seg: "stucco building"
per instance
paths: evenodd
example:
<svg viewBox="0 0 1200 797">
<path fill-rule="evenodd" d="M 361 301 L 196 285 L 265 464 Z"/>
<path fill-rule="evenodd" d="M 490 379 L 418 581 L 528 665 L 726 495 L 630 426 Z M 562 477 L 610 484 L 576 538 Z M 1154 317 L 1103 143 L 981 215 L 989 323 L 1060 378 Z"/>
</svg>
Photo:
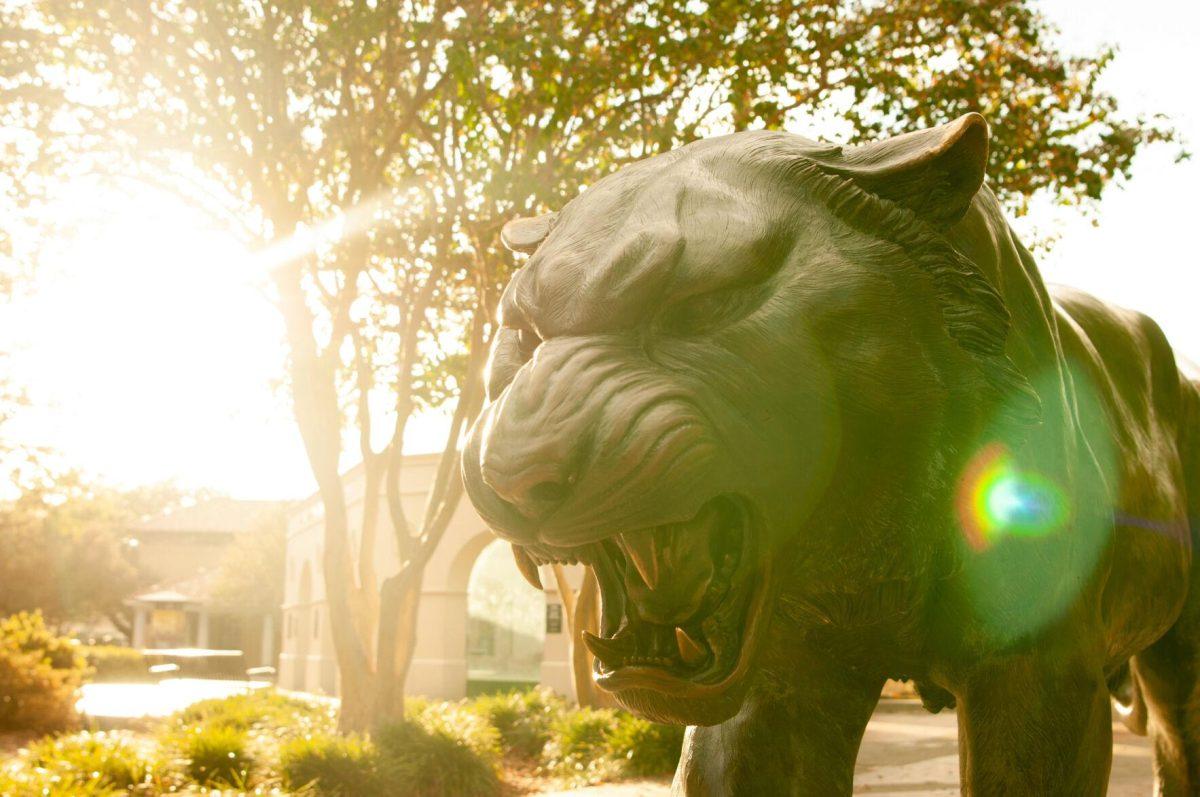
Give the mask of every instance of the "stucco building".
<svg viewBox="0 0 1200 797">
<path fill-rule="evenodd" d="M 246 666 L 274 665 L 278 648 L 275 612 L 244 610 L 223 605 L 213 596 L 222 564 L 240 534 L 268 533 L 269 524 L 276 523 L 284 505 L 274 502 L 214 498 L 186 507 L 177 508 L 142 521 L 127 531 L 128 541 L 141 568 L 153 584 L 126 601 L 132 612 L 132 646 L 142 649 L 185 648 L 243 650 Z"/>
<path fill-rule="evenodd" d="M 425 571 L 418 620 L 417 645 L 405 688 L 408 694 L 453 699 L 487 686 L 540 682 L 567 696 L 572 694 L 568 658 L 568 637 L 560 600 L 549 567 L 541 573 L 545 590 L 541 595 L 519 576 L 507 544 L 498 542 L 465 498 L 459 505 Z M 282 647 L 278 679 L 282 687 L 334 695 L 338 693 L 338 673 L 330 630 L 323 575 L 323 509 L 318 497 L 314 496 L 293 506 L 287 518 L 287 547 Z M 437 463 L 438 455 L 407 456 L 402 469 L 401 494 L 408 517 L 420 518 Z M 358 558 L 364 484 L 361 467 L 345 473 L 352 555 Z M 381 508 L 381 524 L 374 556 L 380 578 L 397 571 L 396 545 L 388 524 L 386 508 Z"/>
</svg>

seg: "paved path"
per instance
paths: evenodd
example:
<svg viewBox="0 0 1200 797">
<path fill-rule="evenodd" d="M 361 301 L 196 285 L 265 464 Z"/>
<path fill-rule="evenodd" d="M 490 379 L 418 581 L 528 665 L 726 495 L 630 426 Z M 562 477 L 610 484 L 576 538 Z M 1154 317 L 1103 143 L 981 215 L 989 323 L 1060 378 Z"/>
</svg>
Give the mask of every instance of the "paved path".
<svg viewBox="0 0 1200 797">
<path fill-rule="evenodd" d="M 932 716 L 917 706 L 896 702 L 877 711 L 868 727 L 857 763 L 854 794 L 875 797 L 949 797 L 959 795 L 956 716 L 951 711 Z M 1152 789 L 1151 751 L 1147 739 L 1130 734 L 1122 726 L 1114 725 L 1114 763 L 1108 797 L 1147 797 Z M 661 782 L 637 782 L 599 786 L 570 792 L 585 797 L 662 797 L 669 794 L 669 785 Z"/>
<path fill-rule="evenodd" d="M 935 715 L 905 707 L 898 710 L 878 710 L 868 727 L 856 768 L 855 793 L 875 797 L 947 797 L 959 794 L 956 717 L 952 711 Z M 1108 797 L 1146 797 L 1152 790 L 1152 755 L 1148 740 L 1131 734 L 1122 725 L 1114 724 L 1114 761 Z"/>
<path fill-rule="evenodd" d="M 227 680 L 180 678 L 146 683 L 84 683 L 76 708 L 82 714 L 97 720 L 127 720 L 149 717 L 164 717 L 202 700 L 227 697 L 269 685 L 265 683 Z"/>
</svg>

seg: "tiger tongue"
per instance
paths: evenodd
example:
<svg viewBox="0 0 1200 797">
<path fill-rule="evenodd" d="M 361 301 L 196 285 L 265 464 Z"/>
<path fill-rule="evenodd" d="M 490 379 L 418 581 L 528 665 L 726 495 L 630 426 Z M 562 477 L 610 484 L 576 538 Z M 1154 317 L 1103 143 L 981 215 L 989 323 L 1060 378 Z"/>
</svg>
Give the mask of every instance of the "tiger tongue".
<svg viewBox="0 0 1200 797">
<path fill-rule="evenodd" d="M 639 616 L 652 622 L 668 624 L 687 620 L 698 610 L 715 569 L 711 553 L 711 539 L 718 526 L 718 513 L 706 508 L 690 521 L 619 535 L 618 540 L 629 564 L 625 571 L 625 585 L 627 593 L 637 607 Z"/>
</svg>

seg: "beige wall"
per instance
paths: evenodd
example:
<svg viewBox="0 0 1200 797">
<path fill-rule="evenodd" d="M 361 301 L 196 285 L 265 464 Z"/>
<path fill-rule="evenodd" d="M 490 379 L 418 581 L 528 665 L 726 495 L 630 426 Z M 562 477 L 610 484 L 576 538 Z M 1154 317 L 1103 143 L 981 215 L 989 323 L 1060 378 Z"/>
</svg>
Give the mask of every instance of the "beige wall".
<svg viewBox="0 0 1200 797">
<path fill-rule="evenodd" d="M 139 531 L 134 533 L 138 542 L 138 562 L 151 573 L 155 581 L 162 583 L 174 582 L 191 577 L 201 571 L 217 568 L 233 540 L 233 535 L 226 533 L 194 533 Z"/>
<path fill-rule="evenodd" d="M 451 699 L 464 696 L 467 680 L 466 644 L 468 584 L 473 564 L 486 545 L 494 539 L 466 499 L 462 500 L 426 569 L 418 618 L 418 642 L 406 686 L 408 694 Z M 321 565 L 323 525 L 320 502 L 314 496 L 289 513 L 284 605 L 284 628 L 279 677 L 282 687 L 336 694 L 336 665 L 325 605 Z M 425 492 L 435 473 L 437 455 L 406 457 L 401 492 L 405 511 L 413 518 L 419 518 L 424 509 Z M 563 633 L 546 635 L 541 671 L 542 683 L 565 695 L 572 695 L 565 628 Z M 357 556 L 362 503 L 362 472 L 355 470 L 346 475 L 352 548 Z M 384 509 L 375 557 L 381 579 L 397 568 L 396 550 Z M 560 602 L 551 573 L 545 567 L 541 582 L 548 587 L 541 599 L 550 602 Z M 310 595 L 302 594 L 303 572 L 307 566 L 312 575 Z M 531 586 L 530 600 L 539 599 Z"/>
</svg>

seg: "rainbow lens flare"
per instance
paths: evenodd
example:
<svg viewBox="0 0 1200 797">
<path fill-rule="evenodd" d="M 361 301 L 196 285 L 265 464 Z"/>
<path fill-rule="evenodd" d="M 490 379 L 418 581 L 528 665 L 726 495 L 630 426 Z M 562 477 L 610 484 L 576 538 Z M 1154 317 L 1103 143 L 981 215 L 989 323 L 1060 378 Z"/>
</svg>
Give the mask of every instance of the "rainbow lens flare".
<svg viewBox="0 0 1200 797">
<path fill-rule="evenodd" d="M 1067 499 L 1054 483 L 1038 473 L 1020 470 L 1008 449 L 1003 444 L 993 443 L 988 445 L 972 458 L 965 469 L 959 483 L 956 498 L 956 511 L 961 529 L 969 545 L 976 551 L 985 551 L 1005 537 L 1040 537 L 1055 533 L 1067 523 L 1069 513 Z"/>
</svg>

